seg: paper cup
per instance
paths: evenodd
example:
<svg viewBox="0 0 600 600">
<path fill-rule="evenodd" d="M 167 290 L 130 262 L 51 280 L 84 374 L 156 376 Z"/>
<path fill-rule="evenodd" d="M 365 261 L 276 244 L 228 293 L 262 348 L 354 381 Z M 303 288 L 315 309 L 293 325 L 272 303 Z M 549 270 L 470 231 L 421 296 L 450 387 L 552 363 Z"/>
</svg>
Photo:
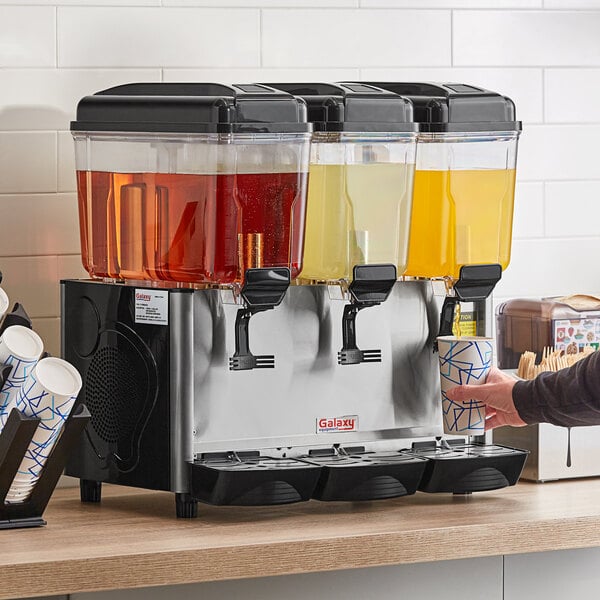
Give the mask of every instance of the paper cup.
<svg viewBox="0 0 600 600">
<path fill-rule="evenodd" d="M 485 431 L 485 406 L 480 402 L 474 399 L 456 402 L 448 399 L 446 391 L 459 385 L 479 385 L 483 384 L 492 365 L 493 351 L 493 338 L 479 337 L 465 337 L 443 336 L 437 338 L 439 354 L 443 420 L 444 433 L 454 435 L 483 435 Z"/>
<path fill-rule="evenodd" d="M 28 494 L 7 494 L 5 499 L 7 503 L 11 503 L 16 504 L 22 502 L 23 502 L 27 499 L 30 494 L 30 492 L 26 493 Z"/>
<path fill-rule="evenodd" d="M 28 492 L 34 487 L 35 483 L 31 483 L 19 482 L 14 481 L 11 483 L 11 487 L 9 491 L 14 494 Z"/>
<path fill-rule="evenodd" d="M 12 369 L 0 392 L 0 432 L 5 424 L 11 409 L 15 406 L 19 389 L 38 361 L 44 350 L 43 342 L 37 333 L 23 326 L 15 325 L 6 329 L 0 337 L 0 365 L 11 365 Z"/>
<path fill-rule="evenodd" d="M 9 308 L 9 299 L 5 291 L 1 288 L 0 289 L 0 321 L 4 316 Z"/>
<path fill-rule="evenodd" d="M 46 358 L 39 361 L 30 375 L 20 389 L 15 407 L 25 415 L 39 418 L 40 422 L 28 447 L 9 492 L 11 501 L 26 499 L 32 489 L 26 489 L 27 484 L 33 486 L 39 478 L 47 459 L 50 455 L 76 400 L 82 385 L 81 377 L 78 371 L 66 361 L 58 358 Z"/>
<path fill-rule="evenodd" d="M 9 501 L 13 501 L 24 500 L 29 497 L 33 488 L 33 484 L 29 488 L 23 487 L 18 487 L 13 488 L 11 483 L 11 488 L 7 494 L 5 498 Z"/>
</svg>

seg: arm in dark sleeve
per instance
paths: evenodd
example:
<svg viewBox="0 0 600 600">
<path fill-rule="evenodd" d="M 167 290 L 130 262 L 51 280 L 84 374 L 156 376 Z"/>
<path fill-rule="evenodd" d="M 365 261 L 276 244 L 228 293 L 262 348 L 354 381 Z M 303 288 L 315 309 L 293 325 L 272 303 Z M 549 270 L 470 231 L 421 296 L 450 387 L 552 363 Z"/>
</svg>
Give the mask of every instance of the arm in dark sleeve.
<svg viewBox="0 0 600 600">
<path fill-rule="evenodd" d="M 517 382 L 513 388 L 513 400 L 520 417 L 528 424 L 544 422 L 567 427 L 600 424 L 600 352 L 596 351 L 569 368 L 556 372 L 542 373 L 533 380 Z"/>
</svg>

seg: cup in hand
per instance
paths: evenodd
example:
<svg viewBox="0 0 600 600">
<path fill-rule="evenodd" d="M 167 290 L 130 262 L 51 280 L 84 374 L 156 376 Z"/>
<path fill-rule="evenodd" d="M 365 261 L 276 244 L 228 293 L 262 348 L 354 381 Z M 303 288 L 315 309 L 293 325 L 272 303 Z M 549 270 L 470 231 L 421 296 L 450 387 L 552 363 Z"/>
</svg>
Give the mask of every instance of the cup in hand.
<svg viewBox="0 0 600 600">
<path fill-rule="evenodd" d="M 70 363 L 58 358 L 46 358 L 39 361 L 19 391 L 16 408 L 26 415 L 39 418 L 40 422 L 29 445 L 7 496 L 7 500 L 14 502 L 25 500 L 40 476 L 47 458 L 49 457 L 71 411 L 82 385 L 81 375 Z"/>
<path fill-rule="evenodd" d="M 485 431 L 485 406 L 475 399 L 456 402 L 448 399 L 446 391 L 459 385 L 479 385 L 484 383 L 492 365 L 493 351 L 493 338 L 479 337 L 468 337 L 442 336 L 437 338 L 439 354 L 443 420 L 444 433 L 454 435 L 483 435 Z"/>
<path fill-rule="evenodd" d="M 0 392 L 0 432 L 4 426 L 10 411 L 15 405 L 20 387 L 32 371 L 43 352 L 43 342 L 38 334 L 24 326 L 14 325 L 6 329 L 0 337 L 0 365 L 13 367 Z"/>
</svg>

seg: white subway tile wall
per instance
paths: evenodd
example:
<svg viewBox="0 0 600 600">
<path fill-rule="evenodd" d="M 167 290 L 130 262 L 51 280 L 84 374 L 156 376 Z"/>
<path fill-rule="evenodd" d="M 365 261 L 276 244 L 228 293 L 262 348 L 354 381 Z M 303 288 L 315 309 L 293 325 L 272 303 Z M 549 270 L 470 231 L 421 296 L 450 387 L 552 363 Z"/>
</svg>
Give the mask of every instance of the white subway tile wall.
<svg viewBox="0 0 600 600">
<path fill-rule="evenodd" d="M 59 7 L 57 11 L 57 54 L 59 67 L 187 67 L 198 66 L 209 67 L 258 66 L 260 62 L 260 11 L 256 9 L 168 8 L 121 7 Z"/>
<path fill-rule="evenodd" d="M 267 67 L 352 67 L 443 66 L 451 64 L 451 11 L 401 10 L 373 10 L 369 9 L 339 10 L 323 9 L 292 10 L 276 9 L 262 11 L 262 64 Z"/>
<path fill-rule="evenodd" d="M 19 132 L 13 131 L 5 132 L 0 130 L 0 194 L 51 192 L 57 192 L 57 172 L 56 168 L 57 156 L 57 135 L 56 131 L 38 132 L 25 131 Z M 12 217 L 9 212 L 2 220 L 3 227 L 8 226 Z"/>
<path fill-rule="evenodd" d="M 544 227 L 544 182 L 518 182 L 516 186 L 515 195 L 515 202 L 513 226 L 513 239 L 524 239 L 543 238 L 545 234 Z"/>
<path fill-rule="evenodd" d="M 600 96 L 600 68 L 557 68 L 545 70 L 545 88 L 544 93 L 546 104 L 546 122 L 565 123 L 592 123 L 599 120 L 595 110 L 595 103 L 588 101 L 565 101 L 565 94 L 566 90 L 571 98 L 590 99 Z"/>
<path fill-rule="evenodd" d="M 0 67 L 56 67 L 56 10 L 50 7 L 23 6 L 17 2 L 10 6 L 0 6 Z"/>
<path fill-rule="evenodd" d="M 456 10 L 453 16 L 453 63 L 460 66 L 600 66 L 600 38 L 597 34 L 600 24 L 600 11 L 509 11 L 489 11 Z"/>
<path fill-rule="evenodd" d="M 597 108 L 600 91 L 600 0 L 0 0 L 0 267 L 9 296 L 24 303 L 53 353 L 59 353 L 59 278 L 86 276 L 80 262 L 73 146 L 69 130 L 80 97 L 110 86 L 135 81 L 218 81 L 227 82 L 316 80 L 453 80 L 489 87 L 513 98 L 524 127 L 519 157 L 512 261 L 497 289 L 496 301 L 517 296 L 539 296 L 579 292 L 600 293 L 600 271 L 596 258 L 600 253 L 600 113 Z"/>
</svg>

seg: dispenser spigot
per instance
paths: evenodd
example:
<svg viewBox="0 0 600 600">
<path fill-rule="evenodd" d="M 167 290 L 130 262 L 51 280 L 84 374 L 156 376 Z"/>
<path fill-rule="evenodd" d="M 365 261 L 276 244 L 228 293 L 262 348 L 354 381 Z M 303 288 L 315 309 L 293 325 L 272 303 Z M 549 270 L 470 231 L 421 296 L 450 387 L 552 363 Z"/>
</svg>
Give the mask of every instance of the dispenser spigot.
<svg viewBox="0 0 600 600">
<path fill-rule="evenodd" d="M 272 309 L 279 305 L 283 300 L 291 281 L 291 274 L 289 268 L 253 268 L 245 271 L 245 282 L 240 293 L 244 302 L 244 307 L 239 309 L 236 316 L 235 329 L 235 353 L 229 360 L 229 370 L 249 370 L 263 368 L 274 368 L 275 364 L 274 355 L 253 355 L 249 347 L 249 325 L 251 317 L 257 313 Z"/>
<path fill-rule="evenodd" d="M 442 308 L 440 319 L 439 337 L 452 335 L 456 308 L 461 301 L 471 302 L 485 300 L 492 292 L 502 275 L 502 267 L 498 264 L 486 264 L 484 265 L 465 265 L 461 267 L 458 280 L 454 282 L 452 288 L 455 294 L 446 296 Z M 434 350 L 437 351 L 437 343 L 434 343 Z"/>
<path fill-rule="evenodd" d="M 356 344 L 356 318 L 360 310 L 379 305 L 387 299 L 397 279 L 397 274 L 395 265 L 382 264 L 384 265 L 355 265 L 353 271 L 353 280 L 348 289 L 351 295 L 351 303 L 345 306 L 342 321 L 343 347 L 338 353 L 338 364 L 343 365 L 358 364 L 368 362 L 381 362 L 381 349 L 361 350 Z"/>
</svg>

